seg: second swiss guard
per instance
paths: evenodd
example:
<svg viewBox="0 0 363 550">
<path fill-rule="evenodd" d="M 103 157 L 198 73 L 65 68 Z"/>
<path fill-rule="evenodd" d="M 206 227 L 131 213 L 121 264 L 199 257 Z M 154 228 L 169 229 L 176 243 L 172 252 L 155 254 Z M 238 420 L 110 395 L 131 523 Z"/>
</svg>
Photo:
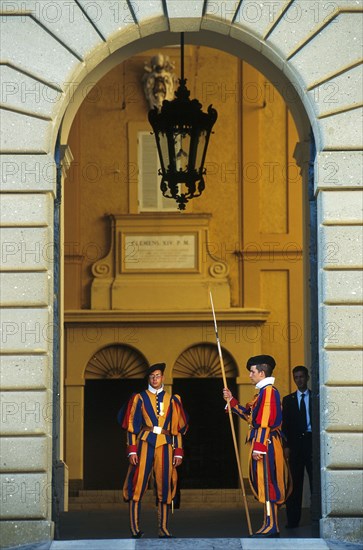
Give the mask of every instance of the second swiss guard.
<svg viewBox="0 0 363 550">
<path fill-rule="evenodd" d="M 291 491 L 291 480 L 288 467 L 284 458 L 281 433 L 282 411 L 279 391 L 274 387 L 275 378 L 271 376 L 275 365 L 275 360 L 270 355 L 260 355 L 249 358 L 246 366 L 249 371 L 250 380 L 256 387 L 258 393 L 251 402 L 244 407 L 233 396 L 228 388 L 223 389 L 223 397 L 230 405 L 232 411 L 248 422 L 249 430 L 246 442 L 250 445 L 249 478 L 252 491 L 257 500 L 264 504 L 264 520 L 260 529 L 252 536 L 260 538 L 279 537 L 278 512 L 279 506 L 285 502 Z"/>
</svg>

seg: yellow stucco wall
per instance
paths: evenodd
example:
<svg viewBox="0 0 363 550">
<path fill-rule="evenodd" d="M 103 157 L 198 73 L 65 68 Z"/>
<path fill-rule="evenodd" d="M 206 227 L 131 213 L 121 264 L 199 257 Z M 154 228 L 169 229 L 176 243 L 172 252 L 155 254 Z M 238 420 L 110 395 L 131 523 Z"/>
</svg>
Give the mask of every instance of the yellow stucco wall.
<svg viewBox="0 0 363 550">
<path fill-rule="evenodd" d="M 209 246 L 212 254 L 228 264 L 231 295 L 231 309 L 241 311 L 240 320 L 229 321 L 221 331 L 221 342 L 239 364 L 239 398 L 248 400 L 252 394 L 244 364 L 249 355 L 263 353 L 274 355 L 277 361 L 277 384 L 283 396 L 292 390 L 291 368 L 297 364 L 305 364 L 304 349 L 304 299 L 302 222 L 303 210 L 303 193 L 300 173 L 293 156 L 297 138 L 296 128 L 284 102 L 272 84 L 253 68 L 231 55 L 208 48 L 187 46 L 185 54 L 185 74 L 192 98 L 197 96 L 205 109 L 212 103 L 219 113 L 206 158 L 206 189 L 201 197 L 190 202 L 183 216 L 190 214 L 211 214 L 209 229 Z M 135 188 L 137 184 L 136 149 L 131 128 L 150 129 L 147 117 L 148 108 L 141 82 L 145 63 L 156 51 L 152 50 L 129 59 L 108 73 L 89 93 L 76 116 L 68 142 L 75 159 L 64 185 L 65 213 L 65 317 L 73 331 L 82 326 L 82 311 L 90 309 L 91 265 L 107 254 L 110 246 L 110 231 L 105 213 L 123 214 L 136 213 Z M 198 341 L 214 340 L 213 332 L 205 334 L 206 320 L 201 317 L 194 322 L 193 331 L 185 324 L 171 323 L 170 349 L 165 349 L 165 326 L 157 320 L 147 328 L 141 321 L 137 329 L 142 336 L 135 347 L 152 362 L 166 358 L 173 362 L 182 350 L 196 343 L 195 332 L 202 334 Z M 82 397 L 85 363 L 94 351 L 94 344 L 81 336 L 74 346 L 68 345 L 65 371 L 69 395 Z M 82 478 L 82 421 L 66 436 L 70 478 Z M 115 341 L 107 338 L 107 314 L 92 321 L 87 318 L 87 327 L 102 327 L 102 346 Z M 267 319 L 256 321 L 251 317 L 244 324 L 242 311 L 247 309 L 268 310 Z M 163 52 L 176 62 L 175 73 L 179 75 L 179 48 L 168 48 Z M 108 322 L 126 326 L 125 321 L 109 316 Z M 77 322 L 68 312 L 78 310 Z M 150 309 L 157 314 L 158 306 Z M 76 356 L 83 358 L 81 365 Z"/>
</svg>

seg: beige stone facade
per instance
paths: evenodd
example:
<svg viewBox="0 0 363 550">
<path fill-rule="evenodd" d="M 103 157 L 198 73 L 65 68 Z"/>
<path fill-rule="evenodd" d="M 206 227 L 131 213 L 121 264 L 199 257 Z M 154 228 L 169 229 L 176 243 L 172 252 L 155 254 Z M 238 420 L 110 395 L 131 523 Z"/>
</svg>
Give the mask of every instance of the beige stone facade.
<svg viewBox="0 0 363 550">
<path fill-rule="evenodd" d="M 67 166 L 77 152 L 75 130 L 82 102 L 96 85 L 138 54 L 178 43 L 180 32 L 185 32 L 188 44 L 220 51 L 246 63 L 276 87 L 287 104 L 299 144 L 294 152 L 286 143 L 286 159 L 295 156 L 301 169 L 302 185 L 306 188 L 308 182 L 310 126 L 314 135 L 317 153 L 313 168 L 317 214 L 317 300 L 319 365 L 312 365 L 320 385 L 321 537 L 358 540 L 362 523 L 362 274 L 362 167 L 362 73 L 360 64 L 362 33 L 362 1 L 344 0 L 326 3 L 307 0 L 270 2 L 202 0 L 108 1 L 82 2 L 1 1 L 1 102 L 4 107 L 1 116 L 1 445 L 2 532 L 5 546 L 53 538 L 52 494 L 54 490 L 53 464 L 66 463 L 75 479 L 82 477 L 80 457 L 66 458 L 63 407 L 67 400 L 82 403 L 84 371 L 90 356 L 97 350 L 83 348 L 82 371 L 63 372 L 73 348 L 65 346 L 63 300 L 68 326 L 105 322 L 101 314 L 90 307 L 91 257 L 84 264 L 84 250 L 62 250 L 62 242 L 77 242 L 82 231 L 82 218 L 67 219 L 67 212 L 57 209 L 60 198 L 54 155 L 58 135 L 64 156 L 63 187 Z M 261 323 L 278 318 L 286 311 L 266 297 L 281 295 L 287 289 L 285 277 L 270 273 L 266 255 L 273 242 L 272 235 L 264 250 L 266 265 L 248 263 L 242 274 L 231 261 L 230 306 L 221 318 L 221 323 Z M 304 305 L 296 302 L 297 322 L 305 327 L 304 350 L 278 346 L 272 350 L 283 364 L 310 359 L 309 295 L 307 281 L 309 274 L 308 248 L 309 202 L 302 199 L 295 212 L 293 200 L 285 210 L 300 218 L 301 235 L 292 237 L 305 253 L 305 266 L 296 272 L 290 261 L 292 280 L 305 291 Z M 157 314 L 178 328 L 180 351 L 193 343 L 176 319 L 164 311 Z M 236 215 L 224 229 L 219 242 L 235 241 L 242 223 Z M 267 232 L 261 221 L 259 227 L 245 223 L 247 242 L 261 243 Z M 101 235 L 104 257 L 109 251 L 106 223 L 91 226 L 85 243 L 93 242 L 92 229 Z M 245 138 L 243 163 L 261 163 L 260 152 Z M 254 205 L 253 195 L 231 188 L 248 213 Z M 290 241 L 288 224 L 278 230 L 281 255 Z M 133 215 L 133 202 L 124 201 L 112 214 Z M 242 354 L 231 345 L 229 351 L 241 364 L 247 354 L 262 348 L 251 347 Z M 210 211 L 214 206 L 207 201 L 193 207 L 193 216 Z M 212 242 L 217 242 L 217 223 L 222 226 L 217 214 L 211 222 Z M 142 323 L 146 341 L 148 319 L 139 312 L 134 323 Z M 80 281 L 64 295 L 63 286 L 66 279 Z M 201 326 L 208 319 L 208 308 L 198 308 Z M 150 362 L 156 359 L 157 350 L 150 348 L 144 352 Z M 291 380 L 284 374 L 283 394 L 290 390 Z M 235 142 L 226 131 L 222 137 L 231 148 Z M 78 209 L 83 205 L 76 193 L 71 200 Z M 122 322 L 122 313 L 112 311 L 115 323 Z M 56 257 L 54 242 L 60 243 L 61 257 Z M 259 143 L 262 151 L 268 150 L 262 134 Z M 266 194 L 260 193 L 259 203 L 265 207 Z M 57 415 L 59 431 L 55 440 L 53 436 Z M 251 114 L 246 111 L 243 124 L 248 125 Z M 166 357 L 173 364 L 177 359 L 178 353 Z M 281 223 L 278 214 L 268 223 Z M 102 207 L 95 192 L 95 208 Z M 276 212 L 282 204 L 273 204 L 272 212 Z M 59 305 L 54 300 L 54 293 L 59 294 Z M 82 415 L 77 429 L 82 433 Z M 111 343 L 106 334 L 104 345 Z"/>
</svg>

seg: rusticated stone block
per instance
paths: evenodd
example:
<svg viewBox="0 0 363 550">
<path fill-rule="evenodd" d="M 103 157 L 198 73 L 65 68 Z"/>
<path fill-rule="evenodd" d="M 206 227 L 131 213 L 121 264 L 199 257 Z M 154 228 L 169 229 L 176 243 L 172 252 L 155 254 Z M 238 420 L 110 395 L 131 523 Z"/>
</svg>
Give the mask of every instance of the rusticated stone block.
<svg viewBox="0 0 363 550">
<path fill-rule="evenodd" d="M 358 432 L 363 430 L 362 390 L 362 388 L 357 386 L 345 388 L 343 393 L 339 387 L 323 386 L 321 389 L 321 425 L 322 429 L 332 432 Z"/>
</svg>

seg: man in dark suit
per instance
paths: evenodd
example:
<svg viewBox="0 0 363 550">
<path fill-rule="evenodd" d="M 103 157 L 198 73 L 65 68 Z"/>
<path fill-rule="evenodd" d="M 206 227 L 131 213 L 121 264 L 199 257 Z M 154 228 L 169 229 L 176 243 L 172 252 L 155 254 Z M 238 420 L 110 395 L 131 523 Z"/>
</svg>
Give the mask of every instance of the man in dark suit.
<svg viewBox="0 0 363 550">
<path fill-rule="evenodd" d="M 286 438 L 284 449 L 285 458 L 288 460 L 293 482 L 293 490 L 286 502 L 287 523 L 286 528 L 296 528 L 300 523 L 304 476 L 305 468 L 309 477 L 310 493 L 312 489 L 312 407 L 311 392 L 307 386 L 309 378 L 308 369 L 304 366 L 296 366 L 292 371 L 297 390 L 283 398 L 282 407 L 282 430 Z"/>
</svg>

